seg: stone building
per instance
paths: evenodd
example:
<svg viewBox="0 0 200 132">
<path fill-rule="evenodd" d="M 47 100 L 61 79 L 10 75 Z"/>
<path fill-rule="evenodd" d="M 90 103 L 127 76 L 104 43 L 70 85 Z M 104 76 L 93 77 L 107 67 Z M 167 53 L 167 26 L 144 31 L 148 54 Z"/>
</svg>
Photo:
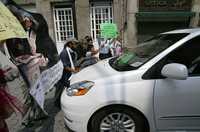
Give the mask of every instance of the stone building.
<svg viewBox="0 0 200 132">
<path fill-rule="evenodd" d="M 123 41 L 123 45 L 129 48 L 134 47 L 137 43 L 146 39 L 158 33 L 175 29 L 191 27 L 195 27 L 199 24 L 200 0 L 36 0 L 36 6 L 37 12 L 42 13 L 47 21 L 49 26 L 50 34 L 55 41 L 59 50 L 62 48 L 63 44 L 68 37 L 75 37 L 80 39 L 87 35 L 91 35 L 94 39 L 99 37 L 100 33 L 99 29 L 100 27 L 100 23 L 107 22 L 113 22 L 117 24 L 120 35 Z"/>
<path fill-rule="evenodd" d="M 36 4 L 35 0 L 13 0 L 20 5 L 22 7 L 27 10 L 31 12 L 37 12 L 36 9 Z"/>
</svg>

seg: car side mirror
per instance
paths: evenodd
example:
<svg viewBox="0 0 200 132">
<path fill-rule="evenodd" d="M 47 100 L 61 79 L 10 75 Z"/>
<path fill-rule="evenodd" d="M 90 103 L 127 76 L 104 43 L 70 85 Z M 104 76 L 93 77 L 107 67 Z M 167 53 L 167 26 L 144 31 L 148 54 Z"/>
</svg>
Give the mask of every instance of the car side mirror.
<svg viewBox="0 0 200 132">
<path fill-rule="evenodd" d="M 188 70 L 186 66 L 182 64 L 174 63 L 170 63 L 172 64 L 168 64 L 163 67 L 161 73 L 162 75 L 168 78 L 180 80 L 186 80 L 188 76 Z"/>
</svg>

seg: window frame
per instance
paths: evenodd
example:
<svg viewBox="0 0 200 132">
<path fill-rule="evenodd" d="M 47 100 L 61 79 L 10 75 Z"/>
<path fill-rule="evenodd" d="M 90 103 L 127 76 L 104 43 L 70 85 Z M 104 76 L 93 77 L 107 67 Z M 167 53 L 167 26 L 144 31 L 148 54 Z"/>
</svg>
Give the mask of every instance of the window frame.
<svg viewBox="0 0 200 132">
<path fill-rule="evenodd" d="M 73 8 L 71 7 L 65 6 L 67 7 L 61 7 L 55 6 L 53 7 L 53 11 L 54 27 L 56 43 L 60 43 L 65 42 L 68 38 L 75 37 L 75 32 L 74 19 Z M 62 20 L 59 19 L 59 15 L 58 13 L 59 11 L 63 11 L 63 15 L 61 15 L 61 19 L 64 19 Z M 68 36 L 68 33 L 71 32 L 70 36 Z M 62 31 L 59 29 L 63 28 L 63 30 Z M 66 10 L 68 13 L 70 14 L 66 14 Z M 61 36 L 63 32 L 63 34 L 66 34 L 62 36 Z M 60 25 L 60 23 L 64 23 L 62 24 Z M 61 26 L 62 25 L 62 28 Z"/>
<path fill-rule="evenodd" d="M 107 20 L 108 18 L 108 22 L 113 23 L 114 19 L 113 12 L 113 3 L 111 2 L 103 2 L 105 3 L 99 2 L 91 2 L 90 5 L 90 26 L 91 24 L 90 29 L 92 38 L 95 39 L 100 37 L 100 34 L 97 33 L 98 29 L 100 31 L 100 24 L 106 21 L 106 16 L 105 18 L 106 14 L 108 16 Z M 108 10 L 108 14 L 105 13 L 104 14 L 103 9 Z M 98 8 L 100 11 L 100 13 L 97 14 L 96 9 L 97 10 Z M 96 15 L 97 15 L 99 14 L 100 14 L 100 15 L 99 19 L 97 19 Z M 99 28 L 97 28 L 98 26 Z M 98 21 L 98 24 L 97 22 Z"/>
</svg>

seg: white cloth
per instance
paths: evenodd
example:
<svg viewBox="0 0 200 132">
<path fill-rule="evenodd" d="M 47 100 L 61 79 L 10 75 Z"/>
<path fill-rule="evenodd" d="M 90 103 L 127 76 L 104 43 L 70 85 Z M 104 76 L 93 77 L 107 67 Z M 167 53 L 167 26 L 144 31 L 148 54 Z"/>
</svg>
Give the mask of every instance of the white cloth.
<svg viewBox="0 0 200 132">
<path fill-rule="evenodd" d="M 122 53 L 122 46 L 120 42 L 116 40 L 111 44 L 112 56 L 120 56 Z"/>
<path fill-rule="evenodd" d="M 71 54 L 70 52 L 74 52 L 73 51 L 71 48 L 67 47 L 66 48 L 70 61 L 72 70 L 73 69 L 75 69 L 74 65 Z"/>
<path fill-rule="evenodd" d="M 36 39 L 36 34 L 32 31 L 28 32 L 30 31 L 27 31 L 28 39 L 29 44 L 31 48 L 31 52 L 32 54 L 36 54 L 36 47 L 37 49 L 36 45 L 36 41 L 35 43 Z"/>
<path fill-rule="evenodd" d="M 93 44 L 95 49 L 99 49 L 100 48 L 98 42 L 97 38 L 94 42 L 93 40 Z M 95 57 L 99 58 L 99 51 L 98 53 L 94 55 Z"/>
<path fill-rule="evenodd" d="M 111 40 L 104 40 L 106 41 L 102 41 L 100 45 L 100 48 L 99 53 L 104 54 L 108 54 L 110 49 L 110 44 Z"/>
</svg>

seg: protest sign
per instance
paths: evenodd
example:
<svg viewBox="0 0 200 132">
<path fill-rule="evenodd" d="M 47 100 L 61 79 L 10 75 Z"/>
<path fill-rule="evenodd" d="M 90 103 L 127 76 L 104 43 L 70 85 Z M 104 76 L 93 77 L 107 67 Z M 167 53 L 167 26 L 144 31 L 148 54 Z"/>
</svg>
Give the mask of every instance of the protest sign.
<svg viewBox="0 0 200 132">
<path fill-rule="evenodd" d="M 26 38 L 26 34 L 22 26 L 17 19 L 9 10 L 10 9 L 6 9 L 8 8 L 4 6 L 2 2 L 0 2 L 0 40 L 4 40 L 12 38 Z"/>
<path fill-rule="evenodd" d="M 117 59 L 117 63 L 119 66 L 123 66 L 128 64 L 131 59 L 135 57 L 135 56 L 136 55 L 131 52 L 127 52 L 125 53 Z"/>
<path fill-rule="evenodd" d="M 117 25 L 113 23 L 103 23 L 100 25 L 101 37 L 106 38 L 115 38 L 117 35 Z"/>
<path fill-rule="evenodd" d="M 35 84 L 33 85 L 30 91 L 30 93 L 34 98 L 42 109 L 44 110 L 44 105 L 45 93 L 46 93 L 52 89 L 57 82 L 61 79 L 63 71 L 63 65 L 61 61 L 58 62 L 58 63 L 49 69 L 48 69 L 41 73 Z"/>
</svg>

